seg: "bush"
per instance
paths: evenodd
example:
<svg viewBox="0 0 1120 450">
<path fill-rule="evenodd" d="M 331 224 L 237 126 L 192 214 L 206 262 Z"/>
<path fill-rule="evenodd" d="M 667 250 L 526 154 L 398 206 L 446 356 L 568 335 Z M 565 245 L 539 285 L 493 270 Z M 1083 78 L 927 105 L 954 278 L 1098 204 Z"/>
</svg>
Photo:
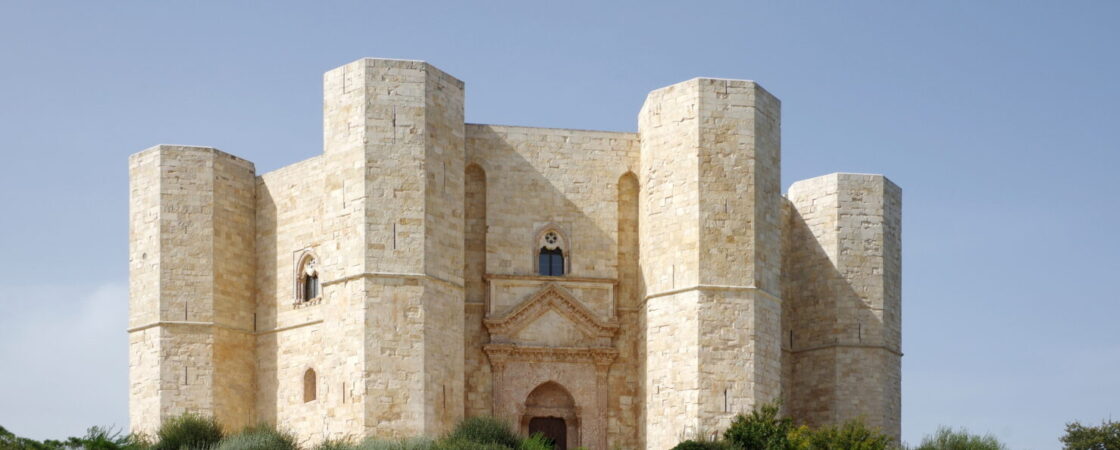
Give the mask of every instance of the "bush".
<svg viewBox="0 0 1120 450">
<path fill-rule="evenodd" d="M 1065 450 L 1111 450 L 1120 449 L 1120 423 L 1109 420 L 1096 427 L 1090 426 L 1084 426 L 1075 421 L 1066 425 L 1066 434 L 1060 438 Z"/>
<path fill-rule="evenodd" d="M 1006 450 L 1007 447 L 990 434 L 984 436 L 971 434 L 965 429 L 956 432 L 951 428 L 942 426 L 934 434 L 925 436 L 918 447 L 913 450 Z"/>
<path fill-rule="evenodd" d="M 790 418 L 778 418 L 779 408 L 778 404 L 771 403 L 758 406 L 748 415 L 738 414 L 725 434 L 725 439 L 731 444 L 741 449 L 762 450 L 787 450 L 795 448 L 788 437 L 796 428 Z"/>
<path fill-rule="evenodd" d="M 395 441 L 387 441 L 372 437 L 365 440 L 354 448 L 356 450 L 432 450 L 435 448 L 432 440 L 424 438 L 414 438 Z"/>
<path fill-rule="evenodd" d="M 731 450 L 733 447 L 723 441 L 693 440 L 692 439 L 681 442 L 671 450 Z"/>
<path fill-rule="evenodd" d="M 519 447 L 520 450 L 554 450 L 554 443 L 539 432 L 522 441 Z"/>
<path fill-rule="evenodd" d="M 839 426 L 830 426 L 821 428 L 810 433 L 808 440 L 811 444 L 811 448 L 815 450 L 887 450 L 890 446 L 892 439 L 877 430 L 868 428 L 862 421 L 854 420 Z"/>
<path fill-rule="evenodd" d="M 475 417 L 465 419 L 456 426 L 454 430 L 443 439 L 437 446 L 439 449 L 450 448 L 444 445 L 457 445 L 456 449 L 461 448 L 477 448 L 475 447 L 465 447 L 468 443 L 497 445 L 501 448 L 515 449 L 520 446 L 521 440 L 506 423 L 497 419 L 488 417 Z M 481 449 L 490 447 L 476 447 Z"/>
<path fill-rule="evenodd" d="M 110 427 L 109 428 L 95 426 L 88 429 L 86 435 L 80 438 L 71 437 L 65 443 L 65 447 L 70 448 L 79 448 L 85 450 L 140 450 L 150 447 L 150 444 L 142 437 L 135 434 L 124 434 L 120 431 Z"/>
<path fill-rule="evenodd" d="M 315 447 L 314 450 L 355 450 L 357 447 L 350 439 L 327 439 Z"/>
<path fill-rule="evenodd" d="M 150 448 L 154 450 L 206 450 L 218 444 L 223 436 L 219 425 L 215 419 L 187 413 L 177 417 L 173 418 L 163 423 L 157 432 L 157 442 Z"/>
<path fill-rule="evenodd" d="M 434 445 L 433 450 L 509 450 L 518 448 L 495 443 L 486 443 L 476 442 L 468 439 L 460 438 L 443 439 Z"/>
<path fill-rule="evenodd" d="M 246 428 L 241 431 L 222 440 L 214 450 L 299 450 L 299 446 L 294 436 L 288 433 L 279 431 L 273 426 L 269 424 L 262 424 Z"/>
</svg>

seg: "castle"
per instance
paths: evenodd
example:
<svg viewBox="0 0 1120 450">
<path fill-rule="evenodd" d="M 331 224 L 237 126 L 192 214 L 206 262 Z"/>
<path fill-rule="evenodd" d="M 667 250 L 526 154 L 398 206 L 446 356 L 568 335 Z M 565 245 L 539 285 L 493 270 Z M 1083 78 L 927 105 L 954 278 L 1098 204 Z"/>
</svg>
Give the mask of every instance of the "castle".
<svg viewBox="0 0 1120 450">
<path fill-rule="evenodd" d="M 309 443 L 332 437 L 376 435 L 394 437 L 443 433 L 464 417 L 490 415 L 507 421 L 521 432 L 543 432 L 566 448 L 668 449 L 691 433 L 725 429 L 735 414 L 780 397 L 786 414 L 813 426 L 860 418 L 898 438 L 900 431 L 901 190 L 883 176 L 838 173 L 793 183 L 783 197 L 780 184 L 780 102 L 752 81 L 697 78 L 650 92 L 638 116 L 638 133 L 464 124 L 464 83 L 424 62 L 363 58 L 324 75 L 324 153 L 260 176 L 251 162 L 211 148 L 160 145 L 130 156 L 130 417 L 133 431 L 153 431 L 164 419 L 189 411 L 212 415 L 230 428 L 271 421 Z"/>
</svg>

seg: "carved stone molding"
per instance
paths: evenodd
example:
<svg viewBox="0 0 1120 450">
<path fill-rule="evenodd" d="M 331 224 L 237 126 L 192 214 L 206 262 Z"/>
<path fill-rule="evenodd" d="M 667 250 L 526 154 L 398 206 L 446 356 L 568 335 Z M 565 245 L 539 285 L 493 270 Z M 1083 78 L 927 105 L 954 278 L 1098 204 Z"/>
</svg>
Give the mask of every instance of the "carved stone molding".
<svg viewBox="0 0 1120 450">
<path fill-rule="evenodd" d="M 613 319 L 606 321 L 601 320 L 591 311 L 564 289 L 555 283 L 548 283 L 544 288 L 503 316 L 485 319 L 484 323 L 491 335 L 508 338 L 545 313 L 550 310 L 556 311 L 581 328 L 587 335 L 604 338 L 611 338 L 618 332 L 619 324 Z"/>
<path fill-rule="evenodd" d="M 527 346 L 508 344 L 488 344 L 483 347 L 489 358 L 492 365 L 497 366 L 503 366 L 510 361 L 550 362 L 579 363 L 594 364 L 598 366 L 610 365 L 618 355 L 618 351 L 612 347 L 549 347 Z"/>
</svg>

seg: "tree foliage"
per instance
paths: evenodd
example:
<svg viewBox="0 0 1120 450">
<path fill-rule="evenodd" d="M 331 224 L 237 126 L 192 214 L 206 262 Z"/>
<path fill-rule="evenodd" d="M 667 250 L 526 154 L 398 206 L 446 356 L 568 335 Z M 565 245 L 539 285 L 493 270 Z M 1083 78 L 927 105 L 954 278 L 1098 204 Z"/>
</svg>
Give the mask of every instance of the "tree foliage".
<svg viewBox="0 0 1120 450">
<path fill-rule="evenodd" d="M 1105 421 L 1099 426 L 1085 426 L 1076 421 L 1066 424 L 1065 435 L 1060 438 L 1065 450 L 1120 450 L 1120 422 Z"/>
<path fill-rule="evenodd" d="M 963 428 L 958 431 L 942 426 L 932 435 L 925 436 L 918 447 L 912 450 L 1007 450 L 1007 447 L 991 434 L 983 435 L 972 434 Z"/>
<path fill-rule="evenodd" d="M 738 414 L 724 435 L 726 440 L 737 448 L 756 450 L 791 450 L 795 448 L 790 440 L 790 433 L 796 429 L 791 419 L 779 417 L 780 406 L 774 402 L 754 408 L 748 415 Z"/>
</svg>

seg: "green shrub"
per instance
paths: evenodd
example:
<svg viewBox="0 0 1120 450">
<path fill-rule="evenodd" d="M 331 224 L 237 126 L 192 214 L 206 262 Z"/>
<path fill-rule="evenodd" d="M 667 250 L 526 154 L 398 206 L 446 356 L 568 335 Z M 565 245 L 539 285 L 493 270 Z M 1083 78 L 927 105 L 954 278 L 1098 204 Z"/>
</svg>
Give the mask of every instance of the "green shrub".
<svg viewBox="0 0 1120 450">
<path fill-rule="evenodd" d="M 779 405 L 774 403 L 759 405 L 748 415 L 738 414 L 725 434 L 725 439 L 737 448 L 755 450 L 789 450 L 795 448 L 789 439 L 789 434 L 796 428 L 791 420 L 787 418 L 779 418 Z"/>
<path fill-rule="evenodd" d="M 671 450 L 731 450 L 732 448 L 729 444 L 723 441 L 699 440 L 690 440 L 692 439 L 681 442 Z"/>
<path fill-rule="evenodd" d="M 150 448 L 154 450 L 207 450 L 220 442 L 222 438 L 222 433 L 219 425 L 215 419 L 190 413 L 186 413 L 180 416 L 170 419 L 163 423 L 157 432 L 157 442 Z"/>
<path fill-rule="evenodd" d="M 808 438 L 812 449 L 817 450 L 887 450 L 890 446 L 892 439 L 884 434 L 877 430 L 868 428 L 862 420 L 853 420 L 839 426 L 828 426 L 812 431 Z"/>
<path fill-rule="evenodd" d="M 313 450 L 356 450 L 357 446 L 349 439 L 327 439 L 316 446 Z"/>
<path fill-rule="evenodd" d="M 536 433 L 522 441 L 519 447 L 520 450 L 554 450 L 554 443 L 541 433 Z"/>
<path fill-rule="evenodd" d="M 299 446 L 294 436 L 288 433 L 280 431 L 270 424 L 260 424 L 255 426 L 245 428 L 241 431 L 222 440 L 214 450 L 299 450 Z"/>
<path fill-rule="evenodd" d="M 394 441 L 383 440 L 373 437 L 365 440 L 355 447 L 355 450 L 434 450 L 434 442 L 426 438 L 413 438 Z"/>
<path fill-rule="evenodd" d="M 923 438 L 920 445 L 913 450 L 1007 450 L 1006 446 L 999 442 L 997 438 L 989 434 L 984 436 L 971 434 L 964 428 L 957 432 L 948 427 L 940 427 L 933 435 L 928 435 Z"/>
<path fill-rule="evenodd" d="M 444 439 L 436 443 L 432 450 L 509 450 L 518 448 L 491 442 L 487 443 L 476 442 L 465 438 L 452 438 L 448 439 Z"/>
<path fill-rule="evenodd" d="M 439 449 L 450 448 L 443 445 L 456 445 L 461 446 L 453 448 L 476 448 L 474 447 L 463 447 L 468 443 L 497 445 L 501 448 L 515 449 L 520 446 L 521 440 L 512 430 L 508 424 L 495 418 L 485 417 L 475 417 L 465 419 L 456 426 L 454 430 L 436 445 Z"/>
<path fill-rule="evenodd" d="M 150 444 L 141 436 L 134 434 L 124 434 L 120 431 L 110 427 L 103 427 L 95 426 L 88 429 L 86 435 L 80 438 L 74 437 L 69 438 L 64 444 L 64 447 L 71 448 L 79 448 L 85 450 L 140 450 L 150 447 Z"/>
</svg>

